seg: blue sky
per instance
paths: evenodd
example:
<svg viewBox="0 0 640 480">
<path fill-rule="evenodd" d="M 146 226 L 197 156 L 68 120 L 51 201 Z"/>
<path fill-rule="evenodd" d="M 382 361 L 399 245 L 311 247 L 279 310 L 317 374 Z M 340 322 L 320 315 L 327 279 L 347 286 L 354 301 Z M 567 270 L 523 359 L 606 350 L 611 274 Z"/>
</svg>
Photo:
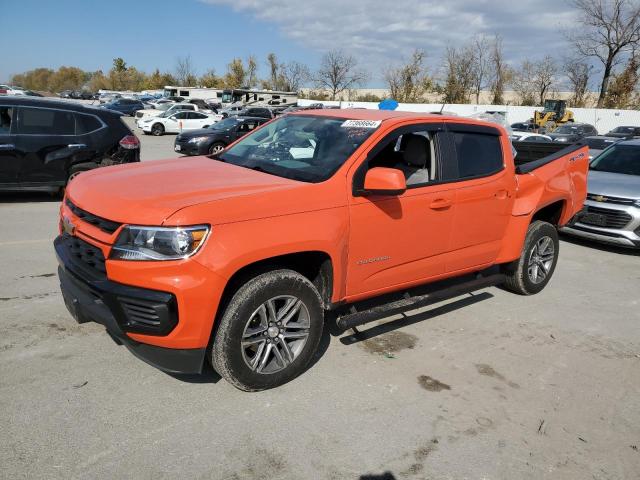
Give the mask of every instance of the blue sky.
<svg viewBox="0 0 640 480">
<path fill-rule="evenodd" d="M 370 86 L 381 86 L 383 70 L 408 57 L 416 47 L 425 50 L 432 72 L 439 68 L 444 50 L 448 45 L 460 45 L 479 35 L 491 36 L 498 32 L 503 38 L 507 59 L 515 64 L 525 57 L 534 60 L 547 54 L 558 55 L 565 53 L 564 26 L 574 24 L 575 14 L 566 0 L 543 0 L 515 2 L 511 0 L 161 0 L 0 0 L 0 40 L 3 47 L 0 56 L 0 81 L 7 81 L 11 74 L 39 67 L 77 66 L 86 70 L 109 70 L 113 58 L 120 56 L 129 64 L 148 72 L 157 67 L 163 70 L 173 70 L 178 56 L 190 55 L 200 75 L 213 66 L 220 75 L 233 57 L 245 58 L 252 53 L 260 60 L 261 74 L 266 75 L 265 59 L 269 52 L 275 52 L 281 61 L 297 60 L 316 68 L 323 53 L 336 47 L 356 56 L 361 66 L 371 73 Z"/>
</svg>

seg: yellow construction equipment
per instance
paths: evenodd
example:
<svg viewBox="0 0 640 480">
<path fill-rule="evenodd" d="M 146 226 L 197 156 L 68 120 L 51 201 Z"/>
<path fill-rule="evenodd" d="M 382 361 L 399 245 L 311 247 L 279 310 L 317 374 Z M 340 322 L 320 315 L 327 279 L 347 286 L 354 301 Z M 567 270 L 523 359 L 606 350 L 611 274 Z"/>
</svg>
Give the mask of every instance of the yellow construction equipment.
<svg viewBox="0 0 640 480">
<path fill-rule="evenodd" d="M 543 111 L 535 111 L 534 114 L 533 123 L 537 129 L 545 129 L 546 132 L 551 132 L 560 125 L 574 121 L 574 115 L 572 111 L 567 109 L 567 102 L 564 100 L 545 100 Z"/>
</svg>

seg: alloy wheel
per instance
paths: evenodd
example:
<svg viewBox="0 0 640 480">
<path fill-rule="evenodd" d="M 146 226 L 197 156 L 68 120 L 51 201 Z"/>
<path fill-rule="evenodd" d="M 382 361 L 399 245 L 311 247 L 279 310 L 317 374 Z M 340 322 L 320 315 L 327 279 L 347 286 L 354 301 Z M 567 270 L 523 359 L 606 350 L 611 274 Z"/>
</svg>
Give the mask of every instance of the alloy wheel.
<svg viewBox="0 0 640 480">
<path fill-rule="evenodd" d="M 546 279 L 550 272 L 555 258 L 555 249 L 553 240 L 548 236 L 544 236 L 537 241 L 531 250 L 528 261 L 528 274 L 530 281 L 534 284 L 540 284 Z"/>
</svg>

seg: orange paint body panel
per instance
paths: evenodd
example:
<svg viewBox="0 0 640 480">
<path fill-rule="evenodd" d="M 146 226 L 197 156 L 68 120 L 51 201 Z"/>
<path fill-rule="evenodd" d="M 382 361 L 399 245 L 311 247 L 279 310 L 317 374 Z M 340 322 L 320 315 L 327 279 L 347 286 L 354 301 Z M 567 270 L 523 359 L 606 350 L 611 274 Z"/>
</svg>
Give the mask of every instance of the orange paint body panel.
<svg viewBox="0 0 640 480">
<path fill-rule="evenodd" d="M 75 235 L 102 250 L 108 279 L 119 284 L 173 294 L 177 302 L 178 324 L 166 335 L 126 334 L 137 342 L 174 349 L 204 348 L 208 345 L 225 288 L 232 277 L 243 268 L 266 259 L 303 252 L 320 252 L 330 258 L 332 275 L 330 297 L 332 303 L 354 301 L 411 286 L 482 269 L 492 265 L 513 261 L 520 255 L 528 225 L 536 212 L 550 204 L 564 202 L 559 224 L 565 224 L 582 206 L 586 193 L 587 157 L 581 149 L 525 174 L 517 174 L 507 133 L 498 126 L 505 167 L 493 175 L 448 183 L 441 182 L 407 190 L 396 195 L 354 195 L 353 187 L 358 169 L 381 139 L 398 128 L 414 125 L 453 123 L 485 127 L 485 122 L 454 117 L 362 110 L 326 110 L 309 113 L 320 117 L 380 121 L 380 126 L 344 163 L 330 179 L 319 183 L 300 182 L 200 157 L 109 167 L 81 174 L 68 188 L 67 200 L 93 215 L 126 225 L 169 226 L 209 225 L 211 229 L 202 248 L 189 259 L 168 261 L 130 261 L 109 259 L 111 249 L 123 227 L 108 233 L 76 216 L 64 202 L 60 213 L 75 225 Z"/>
</svg>

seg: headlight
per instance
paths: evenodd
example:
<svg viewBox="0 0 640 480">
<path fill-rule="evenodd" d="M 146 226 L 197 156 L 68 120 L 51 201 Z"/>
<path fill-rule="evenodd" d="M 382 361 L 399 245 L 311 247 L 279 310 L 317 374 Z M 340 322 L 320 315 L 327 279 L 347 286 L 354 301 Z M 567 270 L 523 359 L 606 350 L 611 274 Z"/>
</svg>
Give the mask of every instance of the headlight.
<svg viewBox="0 0 640 480">
<path fill-rule="evenodd" d="M 204 225 L 185 227 L 173 227 L 169 228 L 163 227 L 127 226 L 120 233 L 111 251 L 110 259 L 151 261 L 166 260 L 173 260 L 186 258 L 194 254 L 204 242 L 209 231 L 209 227 Z"/>
<path fill-rule="evenodd" d="M 209 137 L 205 136 L 202 136 L 198 137 L 194 137 L 188 140 L 188 143 L 200 143 L 208 140 Z"/>
</svg>

